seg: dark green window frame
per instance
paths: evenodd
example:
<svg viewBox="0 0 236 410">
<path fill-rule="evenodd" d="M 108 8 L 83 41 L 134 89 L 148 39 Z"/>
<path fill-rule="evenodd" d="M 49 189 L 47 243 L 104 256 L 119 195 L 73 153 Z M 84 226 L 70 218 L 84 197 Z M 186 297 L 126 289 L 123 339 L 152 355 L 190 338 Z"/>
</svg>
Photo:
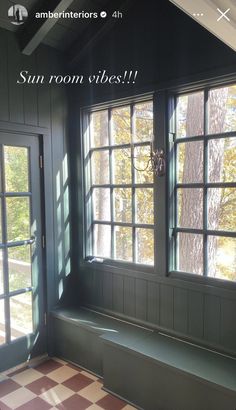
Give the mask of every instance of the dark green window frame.
<svg viewBox="0 0 236 410">
<path fill-rule="evenodd" d="M 133 140 L 134 122 L 134 108 L 135 104 L 143 103 L 153 101 L 153 95 L 146 95 L 148 96 L 134 98 L 127 100 L 127 99 L 112 103 L 86 108 L 82 110 L 82 119 L 83 123 L 82 128 L 83 136 L 82 153 L 83 151 L 84 195 L 84 243 L 83 260 L 95 263 L 103 263 L 103 265 L 108 265 L 121 266 L 128 269 L 133 265 L 135 270 L 139 270 L 151 273 L 153 273 L 155 268 L 156 250 L 155 251 L 156 243 L 156 231 L 155 224 L 156 216 L 154 216 L 154 223 L 150 224 L 140 223 L 135 220 L 136 213 L 135 196 L 135 190 L 139 188 L 149 188 L 153 189 L 153 196 L 155 197 L 154 183 L 139 183 L 135 181 L 135 169 L 131 167 L 131 184 L 115 184 L 112 179 L 113 165 L 113 154 L 116 149 L 130 148 L 133 155 L 136 147 L 150 147 L 150 141 L 141 142 Z M 113 108 L 127 107 L 130 106 L 131 116 L 131 143 L 125 144 L 112 144 L 111 137 L 111 112 Z M 108 128 L 108 144 L 101 147 L 91 147 L 90 122 L 90 114 L 103 110 L 108 110 L 109 123 Z M 132 218 L 131 222 L 118 222 L 114 220 L 113 193 L 115 188 L 129 188 L 132 192 L 132 208 L 131 210 Z M 132 261 L 124 261 L 114 258 L 114 231 L 116 226 L 132 228 Z M 109 151 L 109 184 L 91 184 L 91 177 L 92 173 L 91 164 L 91 157 L 94 152 L 100 152 L 105 150 Z M 143 229 L 147 229 L 153 232 L 154 260 L 154 265 L 137 262 L 137 237 L 136 233 L 138 228 Z M 104 258 L 94 254 L 93 249 L 93 225 L 106 225 L 111 227 L 111 258 Z M 110 221 L 102 221 L 94 219 L 92 192 L 97 188 L 109 188 L 110 192 L 110 201 L 111 217 Z M 89 161 L 90 165 L 86 166 Z"/>
<path fill-rule="evenodd" d="M 120 269 L 128 274 L 133 270 L 137 270 L 143 273 L 152 273 L 163 277 L 168 276 L 173 279 L 189 280 L 198 283 L 207 283 L 215 285 L 230 287 L 234 286 L 236 282 L 225 279 L 220 279 L 207 276 L 207 271 L 203 269 L 203 275 L 198 275 L 190 272 L 177 270 L 176 261 L 176 254 L 177 234 L 182 233 L 194 233 L 203 235 L 203 255 L 204 267 L 207 262 L 207 238 L 211 235 L 236 238 L 236 232 L 221 230 L 212 230 L 207 227 L 207 202 L 204 203 L 203 218 L 203 229 L 191 229 L 177 226 L 177 214 L 176 210 L 177 198 L 177 189 L 186 187 L 185 184 L 176 183 L 176 150 L 178 145 L 183 142 L 194 141 L 203 141 L 204 147 L 204 164 L 203 179 L 201 183 L 188 184 L 188 187 L 198 187 L 204 190 L 204 198 L 209 188 L 236 187 L 236 183 L 211 182 L 207 181 L 207 167 L 208 143 L 213 139 L 231 137 L 236 137 L 236 131 L 217 134 L 207 134 L 207 98 L 209 90 L 219 87 L 229 86 L 236 83 L 236 79 L 232 76 L 230 80 L 218 79 L 174 88 L 160 90 L 152 95 L 153 101 L 153 118 L 155 142 L 155 148 L 164 148 L 167 158 L 167 170 L 166 175 L 160 178 L 154 178 L 154 267 L 132 263 L 128 263 L 110 259 L 103 260 L 102 269 L 115 272 Z M 200 136 L 181 138 L 176 138 L 176 100 L 178 96 L 199 91 L 204 91 L 204 133 Z M 146 97 L 140 97 L 111 102 L 97 106 L 85 108 L 82 112 L 83 124 L 83 130 L 88 130 L 89 119 L 87 114 L 102 109 L 110 109 L 117 106 L 123 106 L 149 100 L 151 96 Z M 91 213 L 88 213 L 84 204 L 84 243 L 83 262 L 92 258 L 91 241 L 86 232 L 86 228 L 91 222 Z M 85 175 L 84 182 L 84 199 L 89 189 L 87 172 L 83 166 Z M 83 132 L 84 149 L 88 151 L 86 132 Z M 131 222 L 130 226 L 133 230 L 136 225 Z M 111 151 L 116 146 L 108 146 Z M 135 186 L 131 184 L 131 190 Z M 110 186 L 114 188 L 115 184 Z"/>
<path fill-rule="evenodd" d="M 224 283 L 230 286 L 235 284 L 234 280 L 208 276 L 208 241 L 211 236 L 217 237 L 236 238 L 236 230 L 230 231 L 214 229 L 209 229 L 208 224 L 208 203 L 207 201 L 209 189 L 214 188 L 236 188 L 236 179 L 232 182 L 209 182 L 208 177 L 208 149 L 210 141 L 218 139 L 224 140 L 227 138 L 236 138 L 236 131 L 213 133 L 209 133 L 209 109 L 208 105 L 209 97 L 209 91 L 228 86 L 235 85 L 236 81 L 230 82 L 218 82 L 202 87 L 187 88 L 186 90 L 177 89 L 173 92 L 169 92 L 169 134 L 168 138 L 169 154 L 169 242 L 168 250 L 169 252 L 169 273 L 172 277 L 192 279 L 201 282 L 216 283 L 220 284 Z M 177 116 L 176 112 L 177 106 L 177 98 L 182 95 L 187 95 L 196 92 L 204 92 L 204 131 L 202 135 L 196 135 L 185 137 L 177 137 Z M 179 183 L 177 180 L 177 152 L 179 144 L 201 140 L 203 144 L 203 181 L 194 183 Z M 183 189 L 186 188 L 198 188 L 203 190 L 203 225 L 201 229 L 182 227 L 178 226 L 177 215 L 177 195 L 178 189 Z M 201 275 L 190 272 L 178 270 L 178 262 L 177 258 L 178 248 L 178 235 L 182 233 L 203 235 L 203 271 Z"/>
</svg>

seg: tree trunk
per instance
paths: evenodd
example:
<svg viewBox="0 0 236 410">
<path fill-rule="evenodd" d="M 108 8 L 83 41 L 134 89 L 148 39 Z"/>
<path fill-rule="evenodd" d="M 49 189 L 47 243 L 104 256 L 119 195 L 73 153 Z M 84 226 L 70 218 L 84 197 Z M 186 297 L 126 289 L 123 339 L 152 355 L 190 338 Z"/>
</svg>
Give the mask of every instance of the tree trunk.
<svg viewBox="0 0 236 410">
<path fill-rule="evenodd" d="M 201 274 L 203 273 L 203 246 L 202 235 L 196 235 L 186 234 L 181 236 L 181 240 L 179 246 L 179 269 L 183 271 Z M 189 188 L 183 190 L 180 221 L 180 227 L 184 227 L 203 228 L 203 189 Z M 203 182 L 203 170 L 200 165 L 203 163 L 203 144 L 192 143 L 186 143 L 183 173 L 183 183 L 198 182 Z M 224 124 L 226 108 L 225 107 L 228 91 L 226 87 L 210 94 L 209 99 L 209 105 L 211 108 L 210 123 L 211 121 L 210 133 L 222 132 Z M 198 135 L 203 113 L 203 106 L 200 93 L 196 93 L 188 96 L 187 119 L 187 135 Z M 223 138 L 212 140 L 213 148 L 211 152 L 211 169 L 208 169 L 208 175 L 211 175 L 212 181 L 219 181 L 222 173 L 223 164 L 224 142 Z M 220 206 L 220 190 L 216 191 L 208 190 L 208 206 L 210 210 L 208 213 L 208 225 L 213 229 L 217 229 Z M 216 238 L 209 235 L 208 240 L 208 266 L 211 274 L 215 272 Z"/>
</svg>

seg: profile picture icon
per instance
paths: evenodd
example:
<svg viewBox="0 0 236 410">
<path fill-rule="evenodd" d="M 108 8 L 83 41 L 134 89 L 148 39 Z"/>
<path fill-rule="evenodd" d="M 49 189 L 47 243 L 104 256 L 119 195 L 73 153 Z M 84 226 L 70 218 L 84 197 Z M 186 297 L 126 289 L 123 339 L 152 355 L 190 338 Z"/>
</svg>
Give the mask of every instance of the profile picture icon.
<svg viewBox="0 0 236 410">
<path fill-rule="evenodd" d="M 26 8 L 24 6 L 16 4 L 16 5 L 11 6 L 8 11 L 8 17 L 13 25 L 20 25 L 24 23 L 28 17 L 28 12 Z"/>
</svg>

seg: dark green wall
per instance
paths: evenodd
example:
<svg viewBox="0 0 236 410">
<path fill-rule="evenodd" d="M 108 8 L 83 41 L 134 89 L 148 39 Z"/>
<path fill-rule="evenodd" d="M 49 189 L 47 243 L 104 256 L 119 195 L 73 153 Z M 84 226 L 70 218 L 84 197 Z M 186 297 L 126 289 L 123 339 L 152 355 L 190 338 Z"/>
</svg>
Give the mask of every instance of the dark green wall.
<svg viewBox="0 0 236 410">
<path fill-rule="evenodd" d="M 95 74 L 100 70 L 106 69 L 110 74 L 119 74 L 127 70 L 138 70 L 136 83 L 127 85 L 101 85 L 87 86 L 87 84 L 76 86 L 72 89 L 77 97 L 80 105 L 93 104 L 98 101 L 105 101 L 123 96 L 156 90 L 161 87 L 167 86 L 178 81 L 186 81 L 195 76 L 212 77 L 216 71 L 222 74 L 235 71 L 236 63 L 236 53 L 188 16 L 167 0 L 149 0 L 145 3 L 133 0 L 133 6 L 124 13 L 122 20 L 117 21 L 110 31 L 92 48 L 88 49 L 86 57 L 78 62 L 76 67 L 71 68 L 73 72 L 85 74 Z"/>
<path fill-rule="evenodd" d="M 77 290 L 79 303 L 86 306 L 156 327 L 176 335 L 219 349 L 236 353 L 236 328 L 235 323 L 236 295 L 235 288 L 225 289 L 220 286 L 202 284 L 197 281 L 175 279 L 167 276 L 165 271 L 160 275 L 106 267 L 100 265 L 96 268 L 90 264 L 80 265 L 82 258 L 82 208 L 83 204 L 81 192 L 82 180 L 81 171 L 79 110 L 81 106 L 98 102 L 104 102 L 124 96 L 129 96 L 170 86 L 180 83 L 184 84 L 192 81 L 209 79 L 215 76 L 234 74 L 236 70 L 236 56 L 234 52 L 166 0 L 145 2 L 134 2 L 135 6 L 126 15 L 87 55 L 72 72 L 93 73 L 100 69 L 107 69 L 112 75 L 128 69 L 138 70 L 139 74 L 135 86 L 106 86 L 102 85 L 73 87 L 70 94 L 71 103 L 71 148 L 73 185 L 72 190 L 73 218 L 73 268 L 79 279 Z"/>
<path fill-rule="evenodd" d="M 64 71 L 64 62 L 62 56 L 56 51 L 45 46 L 41 46 L 30 56 L 25 56 L 20 53 L 17 43 L 13 33 L 0 29 L 0 49 L 1 53 L 0 66 L 0 125 L 1 131 L 7 130 L 40 135 L 43 142 L 44 162 L 45 217 L 46 239 L 46 252 L 45 259 L 47 279 L 47 286 L 45 293 L 49 310 L 57 303 L 59 299 L 64 297 L 67 282 L 70 278 L 70 229 L 69 196 L 68 146 L 67 119 L 68 115 L 66 90 L 59 86 L 50 87 L 46 83 L 42 85 L 20 85 L 16 83 L 20 70 L 27 70 L 32 74 L 60 73 Z"/>
</svg>

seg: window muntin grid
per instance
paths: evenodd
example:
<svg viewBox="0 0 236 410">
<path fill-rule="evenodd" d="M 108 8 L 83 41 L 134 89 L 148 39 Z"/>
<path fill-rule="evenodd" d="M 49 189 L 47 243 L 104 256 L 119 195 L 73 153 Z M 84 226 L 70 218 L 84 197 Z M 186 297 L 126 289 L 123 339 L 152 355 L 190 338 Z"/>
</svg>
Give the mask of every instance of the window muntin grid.
<svg viewBox="0 0 236 410">
<path fill-rule="evenodd" d="M 236 280 L 236 146 L 236 85 L 201 90 L 193 93 L 183 94 L 175 97 L 176 114 L 175 119 L 174 145 L 175 167 L 174 198 L 174 260 L 174 270 L 184 272 L 234 281 Z"/>
<path fill-rule="evenodd" d="M 84 154 L 85 174 L 85 192 L 86 238 L 87 246 L 86 257 L 95 257 L 150 265 L 154 265 L 154 223 L 152 214 L 154 210 L 153 201 L 153 174 L 147 171 L 137 171 L 132 166 L 131 156 L 133 155 L 136 168 L 143 169 L 148 160 L 150 152 L 150 141 L 153 131 L 153 104 L 151 100 L 139 102 L 85 113 L 87 120 L 87 129 Z M 100 117 L 99 123 L 95 125 L 95 121 Z"/>
</svg>

